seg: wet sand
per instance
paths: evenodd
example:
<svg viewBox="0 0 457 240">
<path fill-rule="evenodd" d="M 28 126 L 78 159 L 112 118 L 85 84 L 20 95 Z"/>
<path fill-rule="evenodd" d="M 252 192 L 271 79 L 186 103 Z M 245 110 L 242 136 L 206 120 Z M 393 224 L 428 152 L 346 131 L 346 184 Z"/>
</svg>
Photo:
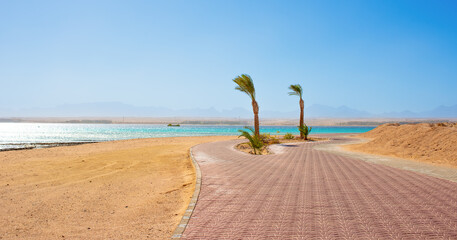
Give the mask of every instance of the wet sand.
<svg viewBox="0 0 457 240">
<path fill-rule="evenodd" d="M 0 239 L 155 239 L 166 239 L 170 237 L 184 212 L 194 191 L 195 172 L 188 156 L 189 148 L 200 143 L 231 139 L 237 137 L 183 137 L 179 138 L 167 138 L 139 139 L 40 149 L 0 152 L 0 226 Z"/>
</svg>

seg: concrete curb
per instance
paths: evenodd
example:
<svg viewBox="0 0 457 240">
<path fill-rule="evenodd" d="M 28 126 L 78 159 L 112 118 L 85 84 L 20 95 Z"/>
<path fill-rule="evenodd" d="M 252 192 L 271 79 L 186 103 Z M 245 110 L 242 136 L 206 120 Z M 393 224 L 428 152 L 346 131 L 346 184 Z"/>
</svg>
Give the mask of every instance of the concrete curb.
<svg viewBox="0 0 457 240">
<path fill-rule="evenodd" d="M 196 171 L 196 183 L 194 193 L 188 206 L 180 222 L 174 232 L 171 238 L 172 239 L 180 239 L 182 236 L 187 226 L 191 216 L 197 203 L 200 192 L 201 184 L 201 171 L 199 165 L 195 159 L 192 152 L 193 146 L 189 151 L 191 160 Z"/>
</svg>

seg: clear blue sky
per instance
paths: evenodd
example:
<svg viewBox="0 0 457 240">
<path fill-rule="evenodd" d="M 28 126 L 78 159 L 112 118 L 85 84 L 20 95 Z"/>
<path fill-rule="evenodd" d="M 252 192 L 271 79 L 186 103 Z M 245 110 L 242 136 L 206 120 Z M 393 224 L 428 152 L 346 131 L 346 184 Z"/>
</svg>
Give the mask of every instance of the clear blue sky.
<svg viewBox="0 0 457 240">
<path fill-rule="evenodd" d="M 386 1 L 166 1 L 159 1 L 0 1 L 0 108 L 48 107 L 68 103 L 107 102 L 115 101 L 140 106 L 159 106 L 173 108 L 215 107 L 220 110 L 240 107 L 251 109 L 248 97 L 234 90 L 233 78 L 242 73 L 250 74 L 254 80 L 261 110 L 292 110 L 297 108 L 297 98 L 287 96 L 287 86 L 298 82 L 305 88 L 305 105 L 320 104 L 332 106 L 343 105 L 376 113 L 402 110 L 423 111 L 442 105 L 457 105 L 457 1 Z"/>
</svg>

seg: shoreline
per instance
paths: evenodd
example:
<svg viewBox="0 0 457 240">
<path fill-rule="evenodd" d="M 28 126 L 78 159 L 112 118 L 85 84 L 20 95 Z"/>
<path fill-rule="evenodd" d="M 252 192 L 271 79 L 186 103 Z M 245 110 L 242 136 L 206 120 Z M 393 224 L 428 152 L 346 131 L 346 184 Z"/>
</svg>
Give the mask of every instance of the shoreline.
<svg viewBox="0 0 457 240">
<path fill-rule="evenodd" d="M 66 142 L 40 143 L 41 142 L 33 143 L 4 143 L 0 144 L 0 147 L 5 146 L 18 146 L 20 147 L 4 148 L 0 148 L 0 152 L 13 151 L 26 150 L 35 149 L 48 148 L 64 146 L 70 146 L 86 144 L 103 142 L 101 141 L 82 141 L 80 142 Z"/>
<path fill-rule="evenodd" d="M 188 125 L 183 128 L 195 126 L 201 128 L 205 127 L 222 128 L 227 127 L 230 131 L 223 131 L 221 130 L 214 132 L 214 129 L 207 132 L 193 132 L 193 129 L 174 132 L 165 132 L 157 133 L 151 132 L 151 136 L 147 135 L 135 135 L 135 132 L 129 132 L 125 135 L 121 136 L 109 136 L 109 133 L 101 133 L 96 137 L 85 139 L 86 135 L 75 138 L 69 137 L 57 131 L 52 131 L 48 134 L 59 135 L 58 137 L 54 136 L 48 139 L 40 136 L 41 142 L 35 140 L 36 136 L 32 134 L 31 136 L 19 138 L 20 136 L 11 135 L 3 138 L 0 143 L 0 152 L 8 151 L 36 149 L 45 148 L 77 145 L 90 143 L 94 143 L 115 141 L 135 139 L 162 138 L 177 137 L 200 137 L 223 136 L 239 136 L 239 134 L 236 130 L 244 127 L 241 125 L 206 125 Z M 317 130 L 309 135 L 343 134 L 356 134 L 371 130 L 372 126 L 314 126 Z M 273 136 L 282 136 L 287 133 L 291 133 L 295 135 L 299 134 L 298 130 L 294 127 L 290 126 L 283 126 L 265 125 L 261 131 L 262 134 L 269 134 Z M 16 139 L 21 139 L 22 142 L 17 142 Z M 66 140 L 60 141 L 59 137 Z M 319 130 L 318 128 L 323 128 L 323 130 Z M 363 131 L 359 129 L 364 129 Z"/>
</svg>

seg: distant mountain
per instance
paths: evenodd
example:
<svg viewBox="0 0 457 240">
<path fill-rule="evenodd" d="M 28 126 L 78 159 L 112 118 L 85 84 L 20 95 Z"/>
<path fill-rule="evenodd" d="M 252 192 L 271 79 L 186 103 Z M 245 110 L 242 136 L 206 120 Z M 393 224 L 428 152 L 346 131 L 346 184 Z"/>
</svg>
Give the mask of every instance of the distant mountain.
<svg viewBox="0 0 457 240">
<path fill-rule="evenodd" d="M 120 117 L 124 116 L 129 117 L 213 117 L 218 118 L 222 117 L 239 118 L 248 118 L 252 117 L 252 113 L 251 109 L 237 108 L 222 110 L 218 110 L 214 108 L 199 108 L 175 110 L 167 108 L 157 107 L 139 107 L 127 104 L 116 102 L 99 102 L 99 103 L 65 104 L 50 108 L 33 108 L 16 110 L 0 108 L 0 118 L 11 117 Z M 357 110 L 346 106 L 334 107 L 316 104 L 310 106 L 305 109 L 305 117 L 308 118 L 457 118 L 457 105 L 449 106 L 440 106 L 432 110 L 421 112 L 413 112 L 409 111 L 397 112 L 391 112 L 380 114 L 374 114 L 364 111 Z M 276 111 L 261 110 L 259 114 L 261 118 L 297 118 L 300 110 L 286 112 Z"/>
<path fill-rule="evenodd" d="M 4 109 L 0 109 L 0 117 L 119 117 L 123 116 L 136 117 L 202 117 L 224 117 L 228 116 L 245 117 L 252 114 L 249 111 L 242 108 L 237 108 L 230 110 L 219 111 L 214 108 L 200 108 L 176 110 L 159 107 L 139 107 L 117 102 L 99 102 L 97 103 L 65 104 L 50 108 L 33 108 L 17 110 Z"/>
<path fill-rule="evenodd" d="M 387 118 L 385 117 L 394 118 L 457 118 L 457 105 L 449 106 L 445 106 L 443 105 L 429 111 L 417 112 L 406 111 L 398 112 L 390 112 L 377 115 L 374 116 L 378 117 L 382 117 Z"/>
<path fill-rule="evenodd" d="M 399 112 L 388 112 L 380 114 L 375 115 L 375 117 L 384 118 L 418 118 L 418 113 L 413 112 L 409 111 L 403 111 Z"/>
<path fill-rule="evenodd" d="M 428 117 L 447 118 L 457 118 L 457 105 L 449 106 L 444 106 L 442 105 L 432 110 L 420 113 L 424 116 L 422 117 Z"/>
<path fill-rule="evenodd" d="M 367 112 L 354 109 L 344 106 L 336 107 L 332 107 L 323 105 L 315 104 L 305 109 L 307 117 L 314 118 L 368 118 L 373 117 L 373 114 Z"/>
</svg>

